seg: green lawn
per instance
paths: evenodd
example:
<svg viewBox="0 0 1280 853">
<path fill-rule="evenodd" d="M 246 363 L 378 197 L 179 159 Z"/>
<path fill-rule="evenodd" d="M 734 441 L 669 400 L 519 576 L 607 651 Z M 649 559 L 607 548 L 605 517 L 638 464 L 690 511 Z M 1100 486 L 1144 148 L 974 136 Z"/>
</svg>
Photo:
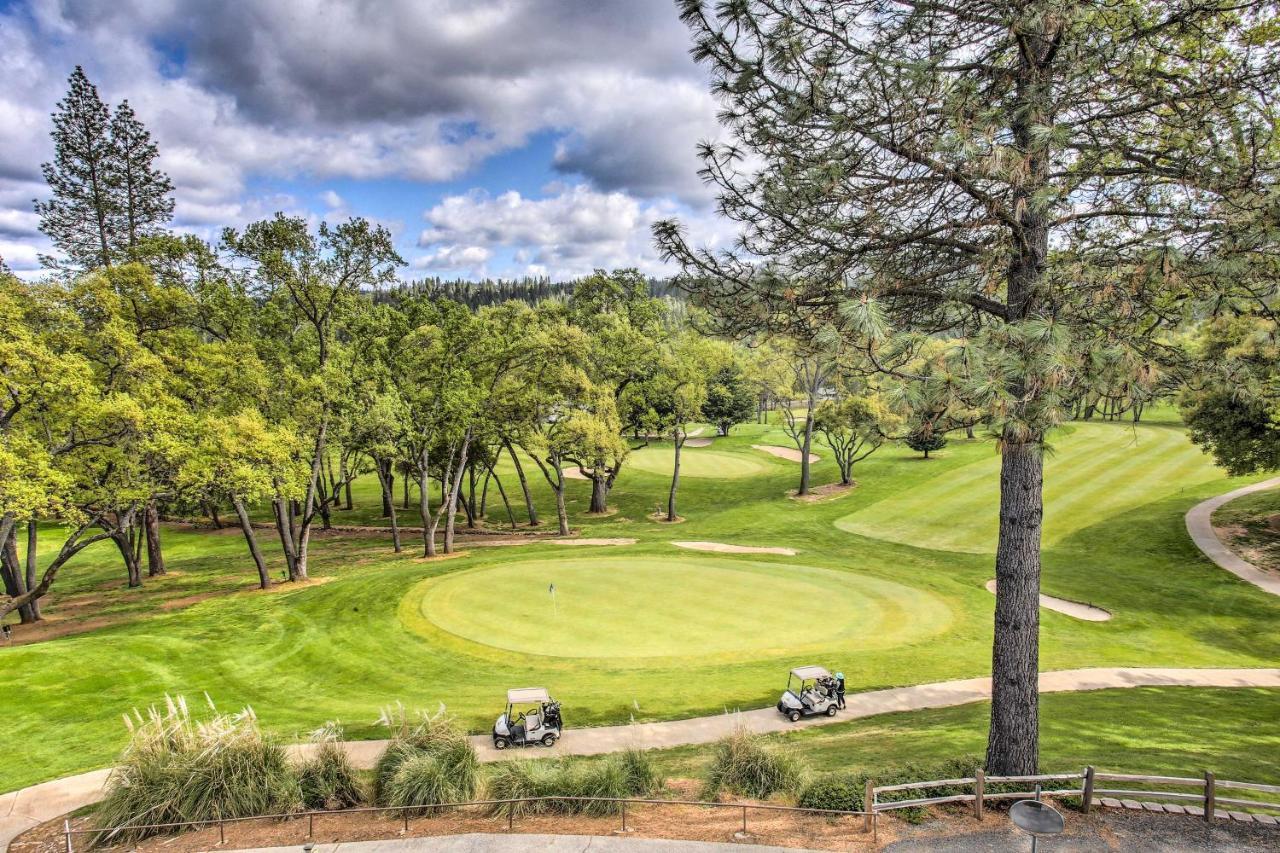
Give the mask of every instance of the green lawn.
<svg viewBox="0 0 1280 853">
<path fill-rule="evenodd" d="M 994 521 L 996 452 L 991 442 L 956 440 L 927 463 L 905 448 L 887 447 L 854 469 L 859 486 L 840 500 L 804 504 L 785 497 L 798 478 L 798 465 L 752 450 L 750 444 L 789 444 L 777 425 L 745 425 L 695 453 L 712 452 L 758 468 L 751 476 L 691 476 L 681 482 L 679 526 L 648 520 L 669 486 L 669 472 L 626 465 L 609 502 L 617 511 L 606 517 L 588 516 L 589 483 L 569 482 L 571 522 L 584 536 L 635 537 L 635 546 L 571 548 L 549 544 L 473 549 L 457 559 L 421 562 L 412 541 L 404 554 L 393 555 L 388 535 L 316 536 L 312 574 L 332 582 L 263 594 L 236 590 L 252 584 L 253 570 L 238 532 L 168 530 L 166 544 L 172 575 L 135 590 L 122 589 L 123 571 L 110 547 L 96 547 L 67 566 L 46 606 L 50 618 L 87 619 L 109 606 L 118 622 L 81 635 L 0 650 L 0 680 L 5 684 L 0 791 L 109 763 L 125 739 L 120 714 L 170 693 L 210 694 L 222 709 L 251 704 L 269 729 L 291 737 L 336 718 L 355 736 L 375 736 L 374 719 L 389 702 L 434 709 L 442 702 L 477 731 L 491 723 L 507 687 L 544 683 L 563 700 L 571 726 L 662 719 L 771 705 L 795 663 L 814 661 L 844 669 L 851 691 L 981 675 L 989 672 L 992 598 L 982 587 L 993 574 L 991 555 L 977 553 Z M 1172 425 L 1076 424 L 1053 439 L 1057 452 L 1048 474 L 1050 534 L 1044 556 L 1045 592 L 1097 604 L 1115 614 L 1109 623 L 1085 623 L 1048 611 L 1042 615 L 1042 668 L 1055 669 L 1093 665 L 1280 666 L 1280 602 L 1203 560 L 1186 535 L 1181 516 L 1196 501 L 1241 484 L 1217 472 Z M 672 547 L 671 538 L 795 547 L 797 557 L 696 555 Z M 355 509 L 334 514 L 337 524 L 382 524 L 376 482 L 369 476 L 355 484 Z M 543 520 L 555 520 L 550 491 L 532 464 L 526 467 Z M 828 451 L 818 446 L 815 485 L 838 478 Z M 514 469 L 506 459 L 498 470 L 522 520 Z M 548 585 L 554 581 L 565 622 L 547 621 Z M 275 573 L 283 566 L 273 534 L 259 534 Z M 505 525 L 505 514 L 491 485 L 488 522 Z M 1189 725 L 1186 715 L 1170 709 L 1162 724 L 1175 732 Z M 874 513 L 883 515 L 883 529 L 860 526 Z M 955 489 L 977 469 L 991 477 Z M 1210 713 L 1226 726 L 1230 701 Z"/>
</svg>

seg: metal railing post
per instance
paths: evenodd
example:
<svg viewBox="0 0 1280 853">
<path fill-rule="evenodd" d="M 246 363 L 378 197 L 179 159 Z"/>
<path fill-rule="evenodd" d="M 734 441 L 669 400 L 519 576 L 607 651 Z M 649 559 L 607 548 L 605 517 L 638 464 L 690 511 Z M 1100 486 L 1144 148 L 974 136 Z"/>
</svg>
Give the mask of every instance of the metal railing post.
<svg viewBox="0 0 1280 853">
<path fill-rule="evenodd" d="M 64 819 L 64 832 L 66 853 L 74 853 L 69 819 Z"/>
<path fill-rule="evenodd" d="M 742 808 L 742 831 L 743 835 L 748 835 L 747 822 L 747 807 L 744 805 Z"/>
<path fill-rule="evenodd" d="M 622 832 L 625 833 L 628 831 L 627 826 L 627 809 L 628 801 L 624 799 L 622 802 Z"/>
<path fill-rule="evenodd" d="M 218 825 L 220 841 L 219 842 L 219 846 L 222 846 L 226 844 L 224 825 L 222 821 L 219 821 Z"/>
<path fill-rule="evenodd" d="M 313 837 L 314 831 L 314 812 L 310 812 L 308 815 L 308 838 Z"/>
</svg>

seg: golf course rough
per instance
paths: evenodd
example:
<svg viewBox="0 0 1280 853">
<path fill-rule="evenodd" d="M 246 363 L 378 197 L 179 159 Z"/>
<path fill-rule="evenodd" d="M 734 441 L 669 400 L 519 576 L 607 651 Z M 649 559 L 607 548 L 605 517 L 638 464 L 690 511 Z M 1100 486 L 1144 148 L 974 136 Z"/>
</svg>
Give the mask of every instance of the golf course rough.
<svg viewBox="0 0 1280 853">
<path fill-rule="evenodd" d="M 885 649 L 925 640 L 947 630 L 953 618 L 948 605 L 934 593 L 859 573 L 800 565 L 698 557 L 646 557 L 513 561 L 455 572 L 415 584 L 406 597 L 406 604 L 422 617 L 408 622 L 411 630 L 443 633 L 480 649 L 562 658 L 633 659 L 683 657 L 735 659 L 830 652 L 848 648 Z"/>
</svg>

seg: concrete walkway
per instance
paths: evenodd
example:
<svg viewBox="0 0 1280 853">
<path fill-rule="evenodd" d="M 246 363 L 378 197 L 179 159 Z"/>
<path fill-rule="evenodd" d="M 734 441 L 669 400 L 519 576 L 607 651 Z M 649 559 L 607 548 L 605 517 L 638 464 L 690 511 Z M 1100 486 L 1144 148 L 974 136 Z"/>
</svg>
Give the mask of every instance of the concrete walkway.
<svg viewBox="0 0 1280 853">
<path fill-rule="evenodd" d="M 1246 561 L 1230 550 L 1218 537 L 1212 526 L 1212 514 L 1221 506 L 1239 497 L 1258 492 L 1280 487 L 1280 476 L 1247 486 L 1207 500 L 1195 506 L 1186 514 L 1185 521 L 1188 532 L 1199 549 L 1216 564 L 1244 580 L 1273 595 L 1280 595 L 1280 574 L 1265 571 Z"/>
<path fill-rule="evenodd" d="M 405 839 L 314 845 L 312 853 L 417 853 L 430 850 L 434 853 L 588 853 L 711 853 L 741 853 L 743 844 L 575 835 L 536 835 L 466 834 Z M 752 845 L 750 849 L 764 853 L 808 853 L 804 849 Z M 240 853 L 297 853 L 301 847 L 247 848 Z"/>
</svg>

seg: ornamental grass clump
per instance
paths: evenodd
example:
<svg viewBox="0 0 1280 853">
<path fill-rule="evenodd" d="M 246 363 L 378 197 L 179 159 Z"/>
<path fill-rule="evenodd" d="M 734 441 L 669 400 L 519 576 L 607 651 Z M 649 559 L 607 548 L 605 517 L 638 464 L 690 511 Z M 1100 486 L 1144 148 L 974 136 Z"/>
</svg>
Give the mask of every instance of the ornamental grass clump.
<svg viewBox="0 0 1280 853">
<path fill-rule="evenodd" d="M 708 772 L 705 791 L 708 796 L 714 797 L 725 791 L 736 794 L 763 799 L 778 793 L 790 793 L 798 788 L 802 775 L 802 769 L 798 761 L 791 755 L 766 744 L 763 738 L 740 727 L 716 743 Z"/>
<path fill-rule="evenodd" d="M 213 716 L 204 722 L 194 719 L 183 697 L 166 697 L 164 709 L 150 707 L 145 715 L 137 710 L 124 718 L 132 736 L 109 780 L 106 795 L 96 812 L 95 824 L 117 828 L 95 836 L 93 844 L 128 844 L 196 822 L 294 812 L 301 807 L 301 794 L 297 778 L 282 747 L 262 733 L 251 708 L 236 714 L 221 714 L 209 703 Z M 178 824 L 173 827 L 154 826 L 161 824 Z"/>
<path fill-rule="evenodd" d="M 303 802 L 308 809 L 337 810 L 356 806 L 365 801 L 364 787 L 358 774 L 342 746 L 343 732 L 340 726 L 330 723 L 313 734 L 312 741 L 315 746 L 313 753 L 298 768 L 299 783 Z"/>
<path fill-rule="evenodd" d="M 663 781 L 647 754 L 634 749 L 599 759 L 568 757 L 552 760 L 516 760 L 505 762 L 495 768 L 488 782 L 488 797 L 494 800 L 519 800 L 527 798 L 549 798 L 520 802 L 496 803 L 491 810 L 499 816 L 538 814 L 579 814 L 606 815 L 618 813 L 622 807 L 616 800 L 653 797 L 662 787 Z"/>
<path fill-rule="evenodd" d="M 390 742 L 374 768 L 374 799 L 379 805 L 400 808 L 473 800 L 479 789 L 479 758 L 466 735 L 443 711 L 433 715 L 420 713 L 411 718 L 401 707 L 384 711 L 380 722 L 392 730 Z"/>
</svg>

